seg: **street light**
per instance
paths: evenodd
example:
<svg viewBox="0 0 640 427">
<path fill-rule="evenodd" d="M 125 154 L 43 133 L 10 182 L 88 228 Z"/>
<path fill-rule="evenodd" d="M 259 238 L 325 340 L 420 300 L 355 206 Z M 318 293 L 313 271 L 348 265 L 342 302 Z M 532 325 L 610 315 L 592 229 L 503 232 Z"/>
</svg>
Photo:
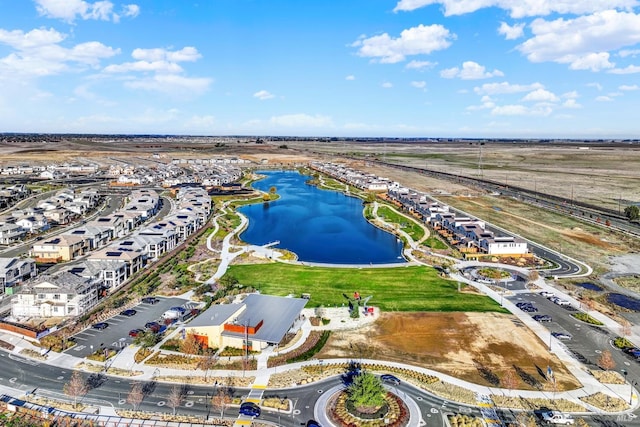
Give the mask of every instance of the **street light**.
<svg viewBox="0 0 640 427">
<path fill-rule="evenodd" d="M 630 387 L 630 392 L 629 405 L 632 405 L 633 390 L 633 386 L 630 381 L 629 383 Z M 628 371 L 624 369 L 621 369 L 621 374 L 622 372 L 626 384 L 627 380 Z"/>
</svg>

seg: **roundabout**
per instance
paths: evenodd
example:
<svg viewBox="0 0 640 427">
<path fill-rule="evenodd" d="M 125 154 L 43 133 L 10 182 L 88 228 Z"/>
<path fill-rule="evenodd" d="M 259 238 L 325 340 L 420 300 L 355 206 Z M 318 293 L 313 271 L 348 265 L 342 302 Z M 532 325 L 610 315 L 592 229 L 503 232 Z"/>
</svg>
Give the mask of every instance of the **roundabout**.
<svg viewBox="0 0 640 427">
<path fill-rule="evenodd" d="M 337 385 L 323 392 L 314 407 L 314 416 L 320 425 L 327 427 L 364 426 L 375 427 L 379 426 L 414 427 L 420 426 L 421 412 L 417 403 L 408 395 L 395 387 L 384 385 L 387 392 L 387 396 L 393 403 L 389 406 L 398 405 L 395 409 L 390 409 L 386 412 L 379 414 L 379 417 L 366 419 L 357 416 L 348 412 L 337 415 L 338 410 L 343 410 L 345 390 L 347 388 L 343 385 Z"/>
</svg>

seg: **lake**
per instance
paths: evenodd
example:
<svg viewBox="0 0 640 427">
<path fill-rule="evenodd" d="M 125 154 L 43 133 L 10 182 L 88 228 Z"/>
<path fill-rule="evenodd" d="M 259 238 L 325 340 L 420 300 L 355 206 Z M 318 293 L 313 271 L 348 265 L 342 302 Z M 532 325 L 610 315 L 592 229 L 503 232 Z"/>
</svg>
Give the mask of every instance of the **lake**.
<svg viewBox="0 0 640 427">
<path fill-rule="evenodd" d="M 297 254 L 299 261 L 338 264 L 372 264 L 403 263 L 407 261 L 402 257 L 403 243 L 393 235 L 381 230 L 367 222 L 363 215 L 363 204 L 361 199 L 347 196 L 340 192 L 324 190 L 305 183 L 311 178 L 296 171 L 261 171 L 266 178 L 252 184 L 254 188 L 267 192 L 271 187 L 275 187 L 280 198 L 275 201 L 239 207 L 238 211 L 247 216 L 249 220 L 249 226 L 239 237 L 249 244 L 262 245 L 275 241 L 281 241 L 275 247 L 289 250 Z"/>
</svg>

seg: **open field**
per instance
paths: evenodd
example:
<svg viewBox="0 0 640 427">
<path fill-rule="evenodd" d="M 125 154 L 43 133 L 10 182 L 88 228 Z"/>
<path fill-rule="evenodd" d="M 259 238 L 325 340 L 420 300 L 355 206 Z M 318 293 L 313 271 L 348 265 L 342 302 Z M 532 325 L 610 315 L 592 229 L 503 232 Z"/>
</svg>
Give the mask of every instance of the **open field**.
<svg viewBox="0 0 640 427">
<path fill-rule="evenodd" d="M 552 384 L 545 379 L 544 373 L 548 364 L 554 370 L 559 390 L 576 389 L 580 384 L 558 359 L 548 352 L 544 343 L 512 315 L 493 313 L 382 313 L 380 318 L 373 324 L 360 329 L 334 332 L 325 347 L 316 357 L 320 359 L 342 357 L 365 358 L 394 361 L 428 368 L 479 384 L 497 386 L 508 371 L 515 372 L 519 389 L 552 389 Z"/>
<path fill-rule="evenodd" d="M 298 297 L 303 293 L 311 293 L 311 298 L 308 307 L 345 305 L 349 302 L 343 297 L 343 293 L 351 297 L 357 290 L 363 298 L 372 295 L 370 303 L 385 311 L 430 311 L 497 312 L 507 312 L 488 297 L 472 292 L 457 292 L 457 282 L 441 279 L 434 268 L 419 266 L 388 268 L 365 268 L 359 269 L 314 267 L 274 263 L 251 265 L 232 265 L 226 274 L 236 278 L 241 284 L 252 286 L 265 294 L 285 296 L 291 294 Z"/>
<path fill-rule="evenodd" d="M 620 201 L 622 209 L 630 202 L 640 202 L 640 187 L 636 184 L 640 178 L 640 146 L 628 144 L 598 144 L 593 142 L 556 144 L 546 143 L 540 144 L 515 141 L 511 143 L 487 142 L 480 146 L 479 142 L 423 143 L 289 143 L 290 146 L 301 150 L 327 154 L 327 161 L 337 153 L 347 154 L 353 158 L 361 158 L 360 165 L 369 157 L 383 159 L 387 162 L 481 178 L 521 187 L 570 199 L 600 205 L 617 210 Z M 442 187 L 442 181 L 426 180 L 423 176 L 416 184 L 423 182 L 432 188 L 443 188 L 455 193 L 465 189 L 455 186 Z M 404 181 L 410 187 L 425 191 L 412 181 Z M 392 177 L 387 174 L 379 173 L 383 176 Z"/>
</svg>

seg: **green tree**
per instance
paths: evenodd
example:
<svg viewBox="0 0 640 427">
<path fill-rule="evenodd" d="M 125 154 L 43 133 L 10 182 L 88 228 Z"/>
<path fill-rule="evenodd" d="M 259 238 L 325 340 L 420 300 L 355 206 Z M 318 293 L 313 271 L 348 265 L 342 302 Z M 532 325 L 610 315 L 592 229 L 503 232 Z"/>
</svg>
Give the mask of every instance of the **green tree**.
<svg viewBox="0 0 640 427">
<path fill-rule="evenodd" d="M 149 348 L 154 346 L 160 342 L 161 337 L 157 334 L 150 330 L 147 330 L 137 335 L 134 340 L 134 344 L 140 346 L 144 348 Z"/>
<path fill-rule="evenodd" d="M 269 193 L 272 195 L 276 193 L 277 191 L 276 187 L 274 186 L 273 186 L 269 188 Z"/>
<path fill-rule="evenodd" d="M 376 376 L 367 372 L 363 372 L 358 375 L 354 376 L 352 383 L 347 387 L 348 400 L 357 410 L 379 407 L 384 404 L 384 398 L 386 395 L 386 391 L 380 379 Z"/>
<path fill-rule="evenodd" d="M 636 205 L 632 205 L 625 208 L 624 211 L 625 216 L 631 221 L 636 221 L 640 219 L 640 208 Z"/>
</svg>

